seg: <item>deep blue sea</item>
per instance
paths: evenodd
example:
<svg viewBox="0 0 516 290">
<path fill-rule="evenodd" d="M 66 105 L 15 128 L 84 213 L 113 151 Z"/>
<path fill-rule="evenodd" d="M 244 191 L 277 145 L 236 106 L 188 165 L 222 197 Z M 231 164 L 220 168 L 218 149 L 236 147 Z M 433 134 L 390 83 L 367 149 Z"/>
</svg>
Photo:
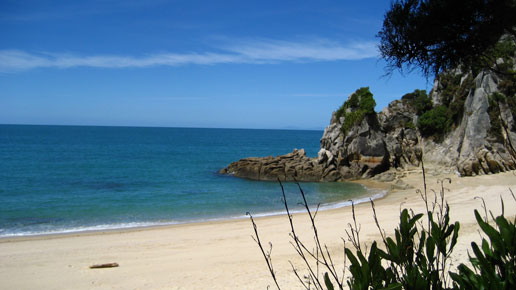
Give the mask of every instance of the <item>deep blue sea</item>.
<svg viewBox="0 0 516 290">
<path fill-rule="evenodd" d="M 309 156 L 316 156 L 323 131 L 224 129 L 60 126 L 0 125 L 0 237 L 49 234 L 170 224 L 245 217 L 247 211 L 257 216 L 282 213 L 281 191 L 278 183 L 246 180 L 217 174 L 218 170 L 239 159 L 252 156 L 263 156 L 285 154 L 296 148 L 304 148 Z M 378 194 L 353 183 L 301 183 L 310 203 L 314 205 L 320 203 L 323 208 L 336 207 L 346 205 L 349 199 L 359 199 Z M 299 193 L 295 184 L 289 183 L 285 187 L 290 205 L 298 209 Z"/>
</svg>

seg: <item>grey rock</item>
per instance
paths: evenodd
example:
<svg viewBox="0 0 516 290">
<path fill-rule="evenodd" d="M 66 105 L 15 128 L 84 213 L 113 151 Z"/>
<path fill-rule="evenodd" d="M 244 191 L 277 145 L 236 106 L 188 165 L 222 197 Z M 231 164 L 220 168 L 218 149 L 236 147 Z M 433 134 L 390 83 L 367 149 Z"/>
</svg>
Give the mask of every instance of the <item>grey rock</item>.
<svg viewBox="0 0 516 290">
<path fill-rule="evenodd" d="M 436 142 L 427 139 L 423 144 L 425 161 L 448 167 L 455 167 L 461 176 L 470 176 L 494 173 L 510 170 L 515 167 L 516 152 L 513 148 L 516 133 L 511 130 L 514 119 L 507 105 L 502 102 L 498 103 L 500 111 L 500 120 L 503 124 L 504 129 L 503 134 L 504 139 L 502 143 L 489 135 L 489 131 L 492 125 L 488 112 L 490 95 L 498 91 L 497 85 L 499 81 L 497 75 L 491 72 L 480 72 L 474 79 L 474 86 L 466 98 L 464 106 L 464 113 L 459 125 L 451 132 L 447 134 L 442 142 Z M 439 99 L 439 89 L 440 85 L 437 81 L 433 90 L 433 97 Z"/>
</svg>

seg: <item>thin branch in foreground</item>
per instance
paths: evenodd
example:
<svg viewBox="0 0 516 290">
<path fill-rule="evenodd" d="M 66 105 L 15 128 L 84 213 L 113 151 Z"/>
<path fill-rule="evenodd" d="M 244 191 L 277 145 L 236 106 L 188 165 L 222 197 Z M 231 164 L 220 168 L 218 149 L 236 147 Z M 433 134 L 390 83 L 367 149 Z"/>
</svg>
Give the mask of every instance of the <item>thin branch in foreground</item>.
<svg viewBox="0 0 516 290">
<path fill-rule="evenodd" d="M 280 179 L 278 178 L 279 183 L 282 191 L 282 196 L 285 209 L 287 213 L 287 217 L 288 217 L 291 230 L 290 235 L 294 241 L 293 246 L 297 253 L 301 257 L 308 269 L 310 279 L 312 279 L 315 287 L 318 289 L 323 289 L 317 275 L 314 271 L 305 254 L 306 251 L 310 255 L 316 260 L 318 260 L 305 246 L 299 239 L 298 235 L 296 233 L 295 228 L 293 223 L 293 219 L 289 209 L 284 188 L 282 183 Z"/>
<path fill-rule="evenodd" d="M 360 228 L 357 224 L 353 200 L 348 200 L 351 202 L 352 210 L 352 216 L 354 223 L 354 225 L 350 223 L 347 224 L 350 232 L 347 231 L 349 230 L 345 230 L 346 234 L 348 237 L 348 241 L 350 241 L 355 249 L 359 251 L 361 251 L 360 240 L 359 236 Z"/>
<path fill-rule="evenodd" d="M 300 276 L 297 270 L 294 266 L 292 262 L 290 260 L 289 262 L 295 275 L 298 279 L 301 284 L 305 289 L 310 290 L 310 285 L 309 281 L 306 285 L 305 283 L 301 277 Z"/>
<path fill-rule="evenodd" d="M 277 281 L 277 280 L 273 267 L 271 255 L 272 251 L 272 243 L 269 242 L 270 248 L 268 252 L 265 252 L 265 251 L 260 240 L 257 228 L 257 226 L 252 216 L 249 212 L 245 214 L 249 216 L 252 223 L 255 234 L 255 236 L 251 236 L 253 239 L 258 245 L 263 255 L 270 273 L 278 289 L 279 290 L 281 289 Z"/>
<path fill-rule="evenodd" d="M 475 196 L 474 199 L 480 199 L 482 201 L 482 205 L 481 206 L 483 209 L 485 214 L 484 217 L 486 223 L 488 223 L 488 216 L 487 209 L 485 201 L 482 197 L 478 196 Z"/>
<path fill-rule="evenodd" d="M 384 229 L 382 229 L 379 223 L 375 207 L 374 201 L 371 198 L 370 200 L 371 206 L 373 213 L 373 217 L 376 225 L 379 231 L 383 242 L 386 244 L 386 234 Z"/>
<path fill-rule="evenodd" d="M 297 185 L 300 192 L 303 200 L 303 204 L 307 212 L 311 222 L 314 238 L 316 245 L 316 250 L 321 255 L 322 260 L 316 259 L 316 262 L 320 262 L 323 266 L 324 265 L 335 281 L 338 285 L 339 289 L 343 289 L 343 285 L 341 284 L 337 273 L 329 255 L 328 251 L 326 256 L 323 248 L 327 246 L 321 244 L 315 221 L 315 218 L 317 214 L 319 209 L 319 204 L 315 212 L 316 213 L 312 213 L 308 205 L 305 194 L 299 183 L 300 182 L 295 181 L 296 185 Z M 318 285 L 322 284 L 317 279 Z M 356 219 L 355 224 L 356 226 Z"/>
</svg>

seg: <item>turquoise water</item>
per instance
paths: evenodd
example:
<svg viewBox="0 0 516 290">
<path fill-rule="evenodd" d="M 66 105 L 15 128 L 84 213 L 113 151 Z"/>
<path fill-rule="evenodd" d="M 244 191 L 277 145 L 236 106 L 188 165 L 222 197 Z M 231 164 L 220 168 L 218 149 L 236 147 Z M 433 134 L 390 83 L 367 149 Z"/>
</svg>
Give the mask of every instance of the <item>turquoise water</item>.
<svg viewBox="0 0 516 290">
<path fill-rule="evenodd" d="M 322 131 L 221 129 L 113 127 L 0 125 L 0 237 L 123 228 L 243 217 L 248 211 L 256 215 L 268 215 L 282 212 L 281 193 L 279 185 L 275 182 L 250 181 L 217 174 L 218 170 L 243 157 L 285 154 L 296 148 L 305 148 L 308 156 L 316 156 Z M 310 203 L 314 205 L 320 203 L 324 207 L 340 206 L 346 201 L 376 194 L 354 183 L 301 183 Z M 286 184 L 287 198 L 292 206 L 298 208 L 299 196 L 297 188 L 293 183 Z"/>
</svg>

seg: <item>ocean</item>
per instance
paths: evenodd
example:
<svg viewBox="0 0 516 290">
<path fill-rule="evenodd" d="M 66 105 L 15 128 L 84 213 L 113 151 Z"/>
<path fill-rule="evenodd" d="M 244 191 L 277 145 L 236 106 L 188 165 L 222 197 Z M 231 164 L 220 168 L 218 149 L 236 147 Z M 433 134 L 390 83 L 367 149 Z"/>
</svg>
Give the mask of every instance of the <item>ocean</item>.
<svg viewBox="0 0 516 290">
<path fill-rule="evenodd" d="M 304 148 L 309 156 L 317 156 L 322 131 L 231 129 L 114 127 L 86 126 L 56 126 L 0 125 L 0 237 L 38 235 L 127 228 L 241 218 L 249 211 L 255 216 L 281 214 L 283 210 L 280 185 L 276 182 L 252 181 L 218 174 L 217 171 L 232 162 L 246 157 L 276 155 L 289 153 L 295 148 Z M 320 203 L 322 209 L 349 205 L 349 200 L 363 201 L 383 193 L 367 189 L 357 183 L 300 183 L 312 207 Z M 294 211 L 300 210 L 300 196 L 296 185 L 288 182 L 285 186 L 288 201 Z"/>
</svg>

